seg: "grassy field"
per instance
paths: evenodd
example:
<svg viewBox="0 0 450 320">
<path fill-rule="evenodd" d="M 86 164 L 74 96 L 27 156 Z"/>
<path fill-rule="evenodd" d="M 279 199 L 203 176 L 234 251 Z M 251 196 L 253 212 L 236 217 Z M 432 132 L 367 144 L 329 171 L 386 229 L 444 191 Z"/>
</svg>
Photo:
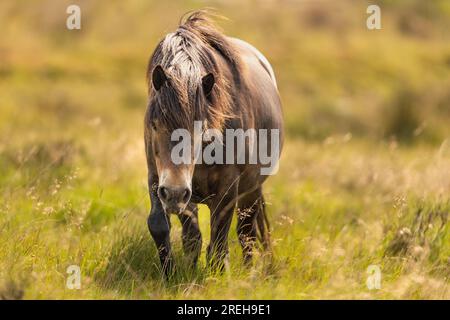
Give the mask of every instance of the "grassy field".
<svg viewBox="0 0 450 320">
<path fill-rule="evenodd" d="M 367 2 L 361 1 L 252 1 L 247 3 L 214 1 L 157 2 L 149 1 L 77 1 L 82 11 L 82 29 L 70 31 L 65 28 L 67 1 L 34 1 L 30 2 L 4 1 L 0 2 L 0 209 L 0 299 L 91 299 L 232 298 L 245 299 L 450 299 L 450 38 L 449 31 L 450 11 L 449 1 L 377 1 L 382 10 L 382 30 L 369 31 L 365 26 Z M 205 268 L 204 247 L 200 265 L 193 271 L 183 260 L 178 219 L 172 219 L 177 273 L 169 282 L 162 281 L 156 250 L 147 229 L 146 219 L 149 209 L 143 141 L 143 117 L 146 105 L 145 67 L 149 56 L 161 36 L 175 29 L 180 16 L 187 11 L 211 5 L 230 20 L 218 21 L 226 33 L 254 43 L 272 62 L 278 79 L 288 133 L 279 173 L 264 185 L 275 248 L 272 263 L 260 256 L 249 270 L 242 265 L 240 247 L 233 227 L 231 236 L 230 263 L 225 274 L 214 274 Z M 67 267 L 74 264 L 81 267 L 81 290 L 67 289 Z M 375 265 L 381 269 L 381 289 L 369 290 L 366 284 L 368 266 Z M 205 245 L 209 237 L 209 211 L 202 206 L 200 220 Z"/>
</svg>

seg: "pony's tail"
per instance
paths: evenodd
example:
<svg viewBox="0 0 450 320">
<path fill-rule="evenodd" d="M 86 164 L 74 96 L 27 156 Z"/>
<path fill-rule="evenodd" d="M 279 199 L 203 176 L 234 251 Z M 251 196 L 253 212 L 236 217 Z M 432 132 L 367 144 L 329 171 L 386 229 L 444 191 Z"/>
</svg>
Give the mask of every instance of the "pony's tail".
<svg viewBox="0 0 450 320">
<path fill-rule="evenodd" d="M 265 201 L 263 196 L 261 196 L 261 200 L 259 205 L 260 207 L 258 211 L 258 213 L 256 217 L 256 224 L 258 232 L 258 236 L 257 234 L 258 239 L 262 245 L 264 250 L 267 252 L 271 252 L 272 250 L 271 246 L 270 225 L 267 214 L 265 206 Z"/>
</svg>

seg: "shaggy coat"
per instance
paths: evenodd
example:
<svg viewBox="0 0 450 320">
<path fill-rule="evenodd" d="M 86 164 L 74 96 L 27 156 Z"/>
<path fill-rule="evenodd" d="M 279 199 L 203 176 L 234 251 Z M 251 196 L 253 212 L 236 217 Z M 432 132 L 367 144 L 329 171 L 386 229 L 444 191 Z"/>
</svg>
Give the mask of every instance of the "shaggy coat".
<svg viewBox="0 0 450 320">
<path fill-rule="evenodd" d="M 207 261 L 212 265 L 221 267 L 228 250 L 228 235 L 233 213 L 238 213 L 237 231 L 246 263 L 250 262 L 255 241 L 259 238 L 265 249 L 270 249 L 269 227 L 261 185 L 267 177 L 260 174 L 261 163 L 253 164 L 207 164 L 175 165 L 170 158 L 171 143 L 170 134 L 174 129 L 183 128 L 192 132 L 194 121 L 201 121 L 204 129 L 216 129 L 223 133 L 226 128 L 241 129 L 278 129 L 280 133 L 278 142 L 281 150 L 283 139 L 283 124 L 280 98 L 272 68 L 265 57 L 256 49 L 244 41 L 226 36 L 218 30 L 204 12 L 194 12 L 183 21 L 176 31 L 167 35 L 159 43 L 150 59 L 147 70 L 149 101 L 145 119 L 145 140 L 151 208 L 148 223 L 149 229 L 159 251 L 160 261 L 167 276 L 172 268 L 172 260 L 170 240 L 170 214 L 175 212 L 182 224 L 182 238 L 185 253 L 190 256 L 195 265 L 201 250 L 202 240 L 198 222 L 197 204 L 204 203 L 209 207 L 211 214 L 210 220 L 211 230 L 210 243 L 207 250 Z M 223 140 L 224 147 L 228 141 Z"/>
</svg>

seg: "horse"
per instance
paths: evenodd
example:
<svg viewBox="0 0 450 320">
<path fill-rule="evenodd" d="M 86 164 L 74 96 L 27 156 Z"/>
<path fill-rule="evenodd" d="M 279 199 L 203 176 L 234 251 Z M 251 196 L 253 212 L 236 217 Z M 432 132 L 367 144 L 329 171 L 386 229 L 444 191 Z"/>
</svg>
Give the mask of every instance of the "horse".
<svg viewBox="0 0 450 320">
<path fill-rule="evenodd" d="M 151 206 L 147 222 L 150 233 L 157 247 L 162 269 L 167 276 L 171 275 L 174 264 L 170 240 L 170 218 L 174 213 L 181 221 L 183 251 L 194 267 L 201 253 L 202 241 L 198 218 L 198 204 L 206 204 L 210 211 L 210 241 L 206 253 L 207 265 L 223 270 L 228 253 L 228 235 L 234 212 L 238 213 L 237 230 L 239 242 L 242 247 L 244 264 L 250 264 L 258 239 L 264 251 L 271 252 L 270 229 L 262 188 L 262 184 L 270 174 L 261 174 L 266 164 L 259 160 L 255 162 L 248 161 L 253 147 L 251 135 L 244 136 L 241 151 L 236 144 L 229 147 L 232 137 L 207 139 L 196 137 L 190 139 L 192 143 L 206 147 L 214 140 L 220 147 L 216 150 L 219 161 L 225 151 L 239 158 L 244 151 L 245 161 L 202 163 L 197 162 L 198 152 L 190 152 L 187 157 L 190 161 L 174 164 L 173 157 L 174 142 L 173 132 L 180 129 L 192 134 L 195 122 L 200 124 L 202 134 L 206 131 L 220 133 L 233 129 L 245 133 L 251 129 L 261 132 L 269 132 L 269 140 L 275 143 L 275 147 L 262 139 L 262 148 L 280 153 L 283 145 L 283 122 L 281 102 L 273 69 L 266 58 L 253 46 L 242 40 L 226 36 L 216 25 L 210 14 L 204 11 L 196 11 L 182 18 L 176 31 L 168 34 L 159 42 L 149 60 L 147 70 L 148 103 L 144 119 L 144 135 L 148 174 L 148 184 Z"/>
</svg>

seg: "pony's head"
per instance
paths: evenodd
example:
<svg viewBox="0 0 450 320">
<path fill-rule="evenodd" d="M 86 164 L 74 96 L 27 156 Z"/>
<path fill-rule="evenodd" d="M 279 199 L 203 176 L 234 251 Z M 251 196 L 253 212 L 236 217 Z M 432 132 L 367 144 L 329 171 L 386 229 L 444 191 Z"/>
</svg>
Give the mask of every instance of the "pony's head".
<svg viewBox="0 0 450 320">
<path fill-rule="evenodd" d="M 146 125 L 150 131 L 152 153 L 154 158 L 158 176 L 158 195 L 164 208 L 167 213 L 177 213 L 184 210 L 190 199 L 192 192 L 192 179 L 195 167 L 195 158 L 194 146 L 201 143 L 202 135 L 194 135 L 194 123 L 202 122 L 202 130 L 211 129 L 223 130 L 226 120 L 232 116 L 231 103 L 228 85 L 222 73 L 223 61 L 231 61 L 235 61 L 233 50 L 223 35 L 215 29 L 202 13 L 195 12 L 175 32 L 167 35 L 159 44 L 149 62 L 148 75 L 150 101 L 148 110 L 149 114 Z M 189 133 L 191 150 L 190 154 L 184 156 L 184 163 L 174 163 L 172 155 L 173 148 L 179 143 L 173 135 L 177 129 Z"/>
</svg>

